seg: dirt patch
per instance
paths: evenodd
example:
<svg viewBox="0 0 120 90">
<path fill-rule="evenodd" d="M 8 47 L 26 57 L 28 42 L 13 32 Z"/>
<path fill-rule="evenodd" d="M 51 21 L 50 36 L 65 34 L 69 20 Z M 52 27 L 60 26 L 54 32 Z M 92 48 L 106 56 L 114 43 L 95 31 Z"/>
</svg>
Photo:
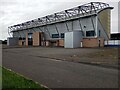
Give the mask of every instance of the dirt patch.
<svg viewBox="0 0 120 90">
<path fill-rule="evenodd" d="M 95 64 L 110 65 L 114 65 L 118 66 L 118 60 L 120 59 L 120 55 L 119 57 L 118 52 L 120 48 L 111 47 L 110 49 L 110 47 L 98 48 L 80 48 L 72 49 L 68 49 L 57 47 L 51 47 L 53 48 L 49 47 L 27 47 L 29 48 L 23 47 L 25 48 L 10 48 L 12 49 L 6 48 L 8 49 L 4 48 L 4 50 L 5 52 L 16 53 L 30 56 L 39 57 L 51 58 L 59 60 L 70 61 L 75 62 L 90 63 Z"/>
<path fill-rule="evenodd" d="M 93 53 L 81 56 L 84 57 L 94 58 L 107 59 L 118 60 L 118 48 L 102 48 L 100 51 Z"/>
</svg>

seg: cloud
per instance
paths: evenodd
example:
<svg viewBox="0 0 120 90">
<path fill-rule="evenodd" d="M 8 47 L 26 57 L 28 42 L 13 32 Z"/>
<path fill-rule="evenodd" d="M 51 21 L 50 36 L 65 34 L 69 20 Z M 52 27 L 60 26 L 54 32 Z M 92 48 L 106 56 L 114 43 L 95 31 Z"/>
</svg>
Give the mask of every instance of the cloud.
<svg viewBox="0 0 120 90">
<path fill-rule="evenodd" d="M 5 39 L 9 36 L 7 32 L 8 32 L 7 27 L 12 25 L 17 24 L 28 21 L 34 19 L 44 16 L 55 13 L 56 12 L 63 11 L 63 10 L 78 6 L 79 5 L 84 4 L 82 3 L 91 2 L 88 0 L 85 1 L 87 2 L 81 2 L 81 0 L 0 0 L 0 32 L 2 32 L 2 35 L 0 35 L 0 39 Z M 117 19 L 115 15 L 116 15 L 116 11 L 113 11 L 113 17 L 112 21 L 115 23 L 117 21 Z M 116 3 L 109 3 L 113 6 L 117 8 Z M 111 28 L 115 28 L 117 27 L 116 24 Z M 105 1 L 107 0 L 101 0 L 105 2 L 109 1 L 110 0 Z M 92 0 L 95 1 L 97 0 Z"/>
</svg>

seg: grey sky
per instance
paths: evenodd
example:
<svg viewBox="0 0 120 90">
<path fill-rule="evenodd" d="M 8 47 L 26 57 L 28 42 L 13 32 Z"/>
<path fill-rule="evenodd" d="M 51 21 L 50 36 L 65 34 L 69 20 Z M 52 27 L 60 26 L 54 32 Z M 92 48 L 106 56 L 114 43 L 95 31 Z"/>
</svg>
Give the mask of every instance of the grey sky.
<svg viewBox="0 0 120 90">
<path fill-rule="evenodd" d="M 90 2 L 90 1 L 91 0 L 84 0 L 87 2 L 82 2 L 82 0 L 67 0 L 69 1 L 65 0 L 0 0 L 0 39 L 5 39 L 9 36 L 8 33 L 8 29 L 7 31 L 8 26 L 10 26 L 16 24 L 17 24 L 34 19 L 51 14 L 55 13 L 56 12 L 62 11 L 66 9 L 78 6 L 82 4 Z M 112 6 L 115 8 L 112 11 L 111 15 L 112 15 L 111 32 L 113 33 L 118 32 L 118 4 L 118 0 L 114 0 L 114 2 L 110 2 L 110 0 L 92 0 L 91 2 L 93 1 L 97 1 L 109 3 L 111 7 Z"/>
</svg>

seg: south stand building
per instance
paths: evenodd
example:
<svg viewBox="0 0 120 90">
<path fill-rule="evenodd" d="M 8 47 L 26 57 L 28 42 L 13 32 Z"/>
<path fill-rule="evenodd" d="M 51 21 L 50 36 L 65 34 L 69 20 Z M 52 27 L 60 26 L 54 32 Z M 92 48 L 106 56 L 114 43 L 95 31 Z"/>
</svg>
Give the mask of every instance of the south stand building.
<svg viewBox="0 0 120 90">
<path fill-rule="evenodd" d="M 13 35 L 12 36 L 8 38 L 8 45 L 12 45 L 29 46 L 55 46 L 69 48 L 88 47 L 104 47 L 104 41 L 106 41 L 110 39 L 110 31 L 111 24 L 110 26 L 111 20 L 111 9 L 113 9 L 113 7 L 110 7 L 109 4 L 100 2 L 92 2 L 79 6 L 66 10 L 49 15 L 29 21 L 19 24 L 8 27 L 8 33 Z"/>
</svg>

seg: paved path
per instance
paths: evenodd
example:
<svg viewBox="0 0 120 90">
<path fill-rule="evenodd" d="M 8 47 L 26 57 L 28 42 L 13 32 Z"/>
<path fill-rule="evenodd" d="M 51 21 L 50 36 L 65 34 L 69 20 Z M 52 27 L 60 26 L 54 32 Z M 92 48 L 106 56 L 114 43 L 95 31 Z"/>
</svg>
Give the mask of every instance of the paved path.
<svg viewBox="0 0 120 90">
<path fill-rule="evenodd" d="M 40 83 L 49 87 L 50 88 L 114 88 L 118 86 L 118 72 L 116 69 L 112 69 L 100 67 L 90 65 L 86 65 L 78 63 L 69 62 L 65 61 L 61 61 L 53 59 L 45 58 L 38 57 L 29 55 L 29 54 L 19 53 L 11 52 L 8 50 L 3 50 L 3 66 L 4 66 L 11 69 L 16 72 L 21 74 L 34 80 Z"/>
</svg>

